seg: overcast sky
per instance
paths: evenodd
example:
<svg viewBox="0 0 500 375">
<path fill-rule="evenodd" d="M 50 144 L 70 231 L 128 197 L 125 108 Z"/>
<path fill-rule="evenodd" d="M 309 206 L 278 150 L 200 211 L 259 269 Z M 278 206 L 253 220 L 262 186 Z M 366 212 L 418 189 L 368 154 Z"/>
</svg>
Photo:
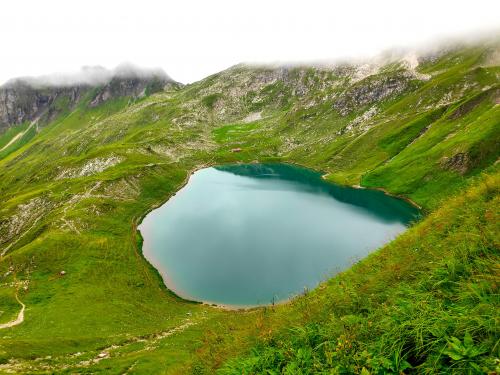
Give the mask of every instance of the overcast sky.
<svg viewBox="0 0 500 375">
<path fill-rule="evenodd" d="M 425 44 L 437 38 L 457 36 L 500 29 L 500 0 L 421 0 L 415 1 L 365 0 L 306 0 L 302 1 L 244 0 L 173 0 L 156 1 L 150 0 L 120 1 L 94 0 L 0 0 L 0 84 L 12 77 L 74 71 L 85 65 L 101 65 L 110 69 L 124 61 L 147 67 L 162 67 L 172 78 L 185 83 L 192 82 L 240 62 L 309 61 L 373 55 L 387 48 Z"/>
</svg>

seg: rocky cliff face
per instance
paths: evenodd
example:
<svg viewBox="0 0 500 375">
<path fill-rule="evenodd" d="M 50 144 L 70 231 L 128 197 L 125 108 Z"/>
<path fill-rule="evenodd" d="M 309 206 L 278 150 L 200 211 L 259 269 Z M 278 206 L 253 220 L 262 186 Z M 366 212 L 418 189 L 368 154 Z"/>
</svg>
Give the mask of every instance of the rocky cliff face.
<svg viewBox="0 0 500 375">
<path fill-rule="evenodd" d="M 287 107 L 290 114 L 326 104 L 343 118 L 358 110 L 367 111 L 374 105 L 391 100 L 410 91 L 427 81 L 430 76 L 417 72 L 418 60 L 411 64 L 402 59 L 397 59 L 387 64 L 351 64 L 264 66 L 240 64 L 189 86 L 182 98 L 182 105 L 188 114 L 181 118 L 175 119 L 175 123 L 189 125 L 205 122 L 209 119 L 213 122 L 226 122 L 237 121 L 258 116 L 265 116 L 265 112 Z M 369 114 L 375 114 L 377 108 L 373 108 Z"/>
<path fill-rule="evenodd" d="M 70 83 L 66 82 L 54 83 L 34 78 L 22 78 L 13 80 L 0 87 L 0 133 L 11 126 L 29 121 L 40 120 L 45 123 L 51 121 L 64 110 L 74 108 L 84 98 L 89 98 L 88 107 L 95 107 L 111 99 L 122 97 L 127 97 L 137 98 L 157 92 L 169 87 L 173 87 L 179 85 L 164 73 L 160 71 L 156 72 L 144 72 L 128 69 L 113 72 L 108 78 L 97 82 L 78 82 Z"/>
<path fill-rule="evenodd" d="M 174 86 L 178 84 L 166 76 L 161 76 L 157 75 L 148 77 L 143 77 L 136 75 L 138 76 L 120 76 L 114 77 L 106 84 L 100 88 L 100 89 L 90 102 L 90 107 L 95 107 L 112 98 L 129 96 L 134 98 L 138 98 L 144 96 L 160 91 L 166 88 Z"/>
<path fill-rule="evenodd" d="M 0 88 L 0 132 L 5 128 L 28 121 L 32 121 L 43 115 L 50 121 L 58 112 L 57 101 L 64 99 L 72 108 L 81 98 L 83 93 L 87 91 L 88 87 L 77 86 L 69 87 L 34 87 L 22 80 L 16 80 L 7 84 Z"/>
</svg>

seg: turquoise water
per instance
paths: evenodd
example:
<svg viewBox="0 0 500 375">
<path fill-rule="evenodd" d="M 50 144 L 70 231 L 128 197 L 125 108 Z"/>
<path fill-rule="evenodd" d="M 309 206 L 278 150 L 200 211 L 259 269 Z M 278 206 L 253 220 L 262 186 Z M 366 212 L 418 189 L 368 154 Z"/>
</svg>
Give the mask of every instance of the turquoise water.
<svg viewBox="0 0 500 375">
<path fill-rule="evenodd" d="M 321 281 L 344 269 L 404 231 L 409 224 L 418 217 L 419 211 L 405 201 L 388 196 L 379 191 L 348 188 L 325 182 L 317 172 L 285 164 L 250 164 L 207 168 L 194 173 L 186 186 L 167 202 L 147 215 L 139 227 L 144 239 L 143 250 L 145 256 L 160 272 L 168 288 L 187 299 L 234 306 L 255 306 L 288 299 L 304 290 L 313 288 Z"/>
</svg>

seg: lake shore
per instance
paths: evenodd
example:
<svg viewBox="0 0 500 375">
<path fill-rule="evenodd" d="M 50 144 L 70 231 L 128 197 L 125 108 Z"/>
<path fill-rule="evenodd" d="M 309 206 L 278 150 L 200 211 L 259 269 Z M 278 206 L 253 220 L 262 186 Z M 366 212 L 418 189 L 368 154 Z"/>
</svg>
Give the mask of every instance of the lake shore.
<svg viewBox="0 0 500 375">
<path fill-rule="evenodd" d="M 320 172 L 317 172 L 309 168 L 306 168 L 302 166 L 290 163 L 233 163 L 229 164 L 211 163 L 204 163 L 193 168 L 187 173 L 182 183 L 175 193 L 169 195 L 168 199 L 167 199 L 160 204 L 154 204 L 143 217 L 139 225 L 135 227 L 135 230 L 139 232 L 139 235 L 143 238 L 149 237 L 146 233 L 147 230 L 154 231 L 154 227 L 147 229 L 144 225 L 144 221 L 147 215 L 159 207 L 162 207 L 180 192 L 183 191 L 184 187 L 188 184 L 192 176 L 198 171 L 204 169 L 208 169 L 212 166 L 217 166 L 226 167 L 227 170 L 222 169 L 217 171 L 212 172 L 212 176 L 215 172 L 216 176 L 221 173 L 230 172 L 229 176 L 233 179 L 247 178 L 252 177 L 252 173 L 257 173 L 257 176 L 264 176 L 263 171 L 265 172 L 266 168 L 270 168 L 277 171 L 276 178 L 270 178 L 255 180 L 258 181 L 268 183 L 279 183 L 284 181 L 288 184 L 293 183 L 302 187 L 297 191 L 302 191 L 306 186 L 306 189 L 313 189 L 309 192 L 316 191 L 317 188 L 324 193 L 326 193 L 325 197 L 329 197 L 332 201 L 336 201 L 339 199 L 343 202 L 348 204 L 348 206 L 338 206 L 341 207 L 349 207 L 349 204 L 354 204 L 354 207 L 358 206 L 367 210 L 384 210 L 379 213 L 384 212 L 384 215 L 394 215 L 396 211 L 390 211 L 394 208 L 388 208 L 392 205 L 388 206 L 379 201 L 383 195 L 379 195 L 373 202 L 376 204 L 367 204 L 371 200 L 365 198 L 373 196 L 369 195 L 360 201 L 358 201 L 357 194 L 347 194 L 346 196 L 343 187 L 347 189 L 352 189 L 352 187 L 343 186 L 324 179 Z M 273 302 L 265 303 L 252 303 L 246 304 L 218 303 L 210 299 L 206 300 L 202 298 L 195 298 L 188 292 L 179 287 L 169 275 L 167 268 L 154 253 L 158 250 L 153 251 L 151 247 L 151 243 L 147 244 L 146 240 L 141 243 L 141 251 L 142 255 L 146 260 L 156 271 L 162 279 L 163 284 L 169 292 L 181 299 L 189 302 L 198 303 L 213 307 L 229 310 L 247 310 L 252 309 L 272 306 Z M 286 303 L 295 297 L 297 288 L 294 287 L 289 289 L 286 288 L 282 289 L 279 288 L 269 291 L 270 295 L 276 294 L 280 295 L 289 295 L 291 296 L 273 304 L 276 305 Z M 222 182 L 214 191 L 207 193 L 203 187 L 201 191 L 205 191 L 204 195 L 215 198 L 219 194 L 219 190 L 225 185 Z M 204 246 L 200 244 L 194 246 L 187 244 L 185 249 L 190 249 L 203 248 Z M 272 212 L 286 212 L 287 208 L 284 206 L 279 206 Z M 299 290 L 305 285 L 311 289 L 312 285 L 311 280 L 299 285 Z M 308 207 L 316 207 L 314 206 L 308 206 L 312 203 L 303 202 L 304 196 L 298 200 Z M 205 207 L 208 201 L 204 200 L 203 202 L 198 202 Z M 184 228 L 183 231 L 187 229 L 190 231 L 194 230 L 196 233 L 196 228 Z M 251 166 L 255 166 L 258 164 L 262 164 L 264 170 L 260 167 L 250 167 Z M 284 232 L 280 238 L 290 237 Z M 300 249 L 296 249 L 300 253 L 302 252 L 299 250 L 304 248 L 303 245 L 298 245 Z M 334 259 L 337 263 L 341 258 L 334 257 L 329 260 Z M 335 234 L 331 233 L 330 235 L 338 236 L 334 238 L 339 238 L 340 233 Z M 266 247 L 261 244 L 262 246 L 257 247 L 254 249 L 263 249 Z M 191 259 L 198 259 L 197 255 L 191 255 Z M 355 246 L 359 249 L 361 249 L 368 245 Z M 172 236 L 178 232 L 179 228 L 177 230 L 171 229 L 175 231 L 170 235 Z M 384 195 L 391 196 L 391 198 L 398 198 L 391 195 L 384 192 Z M 173 228 L 171 222 L 166 228 Z M 236 170 L 234 171 L 230 171 L 232 165 Z M 331 225 L 332 221 L 330 220 L 324 220 L 327 222 Z M 218 216 L 215 212 L 216 216 L 210 215 L 209 217 L 214 218 Z M 397 204 L 396 207 L 404 207 L 401 204 Z M 183 218 L 184 222 L 190 222 L 185 218 Z M 239 197 L 240 205 L 243 198 Z M 296 219 L 302 215 L 296 216 L 294 220 L 300 220 Z M 334 263 L 331 267 L 338 267 Z M 279 196 L 274 196 L 273 201 Z M 226 271 L 220 270 L 218 271 L 223 273 Z M 316 194 L 306 196 L 312 197 Z M 188 242 L 194 240 L 189 238 Z M 187 238 L 193 237 L 190 234 Z M 274 266 L 274 269 L 281 269 Z M 237 212 L 247 212 L 245 210 Z M 232 218 L 235 213 L 232 213 L 231 216 Z M 162 220 L 165 220 L 165 216 L 163 216 Z M 232 249 L 232 245 L 228 245 L 231 249 Z M 366 189 L 369 190 L 378 190 L 376 189 Z M 194 203 L 197 208 L 198 204 Z M 316 188 L 314 184 L 318 184 Z M 331 229 L 325 232 L 325 233 L 329 232 Z M 238 280 L 238 276 L 237 278 L 232 280 Z M 280 284 L 272 284 L 276 286 Z M 177 205 L 182 203 L 177 202 Z M 321 203 L 322 208 L 324 203 Z M 162 243 L 165 243 L 163 238 Z M 290 244 L 293 248 L 294 245 Z M 202 179 L 201 175 L 199 179 Z M 229 177 L 223 177 L 226 179 Z M 266 192 L 264 188 L 263 192 Z M 184 213 L 184 210 L 180 211 Z M 338 216 L 338 213 L 334 214 Z M 181 254 L 178 251 L 177 254 Z M 265 292 L 265 289 L 261 290 Z M 149 225 L 154 225 L 150 223 Z M 176 268 L 178 273 L 178 268 Z M 245 165 L 249 166 L 245 167 Z M 268 191 L 274 190 L 272 189 Z M 298 210 L 302 212 L 304 211 Z M 366 203 L 359 203 L 364 202 Z"/>
</svg>

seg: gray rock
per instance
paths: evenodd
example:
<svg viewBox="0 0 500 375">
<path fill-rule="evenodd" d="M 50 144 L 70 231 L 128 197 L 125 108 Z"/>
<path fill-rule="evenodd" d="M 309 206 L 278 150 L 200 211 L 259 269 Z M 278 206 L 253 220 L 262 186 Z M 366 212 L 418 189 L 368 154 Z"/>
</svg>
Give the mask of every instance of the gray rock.
<svg viewBox="0 0 500 375">
<path fill-rule="evenodd" d="M 46 80 L 31 78 L 21 78 L 12 80 L 0 87 L 0 133 L 11 126 L 38 119 L 41 124 L 48 123 L 64 111 L 74 109 L 89 92 L 96 91 L 95 95 L 90 101 L 89 107 L 95 107 L 111 99 L 128 96 L 133 98 L 137 98 L 180 85 L 161 71 L 143 72 L 131 69 L 125 70 L 117 70 L 105 82 L 62 84 L 55 84 Z"/>
</svg>

